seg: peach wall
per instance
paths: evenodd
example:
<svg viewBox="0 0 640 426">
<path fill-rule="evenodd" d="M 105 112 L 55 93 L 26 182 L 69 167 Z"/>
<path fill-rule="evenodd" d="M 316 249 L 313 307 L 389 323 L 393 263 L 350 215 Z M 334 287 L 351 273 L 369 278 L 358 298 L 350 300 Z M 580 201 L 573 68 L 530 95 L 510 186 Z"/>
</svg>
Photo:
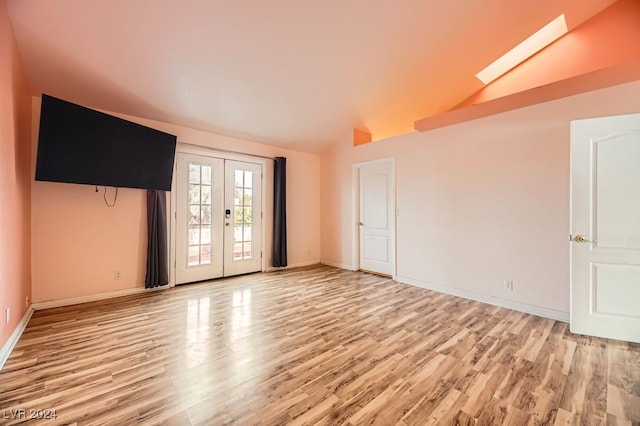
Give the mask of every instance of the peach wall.
<svg viewBox="0 0 640 426">
<path fill-rule="evenodd" d="M 0 206 L 0 284 L 0 348 L 5 344 L 26 312 L 25 298 L 30 296 L 30 174 L 30 96 L 29 89 L 17 48 L 5 0 L 0 0 Z M 9 324 L 5 324 L 5 308 L 10 308 L 11 314 Z"/>
<path fill-rule="evenodd" d="M 542 308 L 565 318 L 569 310 L 569 120 L 636 112 L 640 112 L 640 81 L 637 81 L 426 132 L 413 133 L 357 147 L 352 146 L 350 135 L 322 155 L 322 261 L 350 268 L 352 264 L 352 163 L 388 157 L 396 158 L 397 248 L 397 276 L 401 281 L 416 283 L 426 283 L 454 291 Z M 505 292 L 502 286 L 505 279 L 514 281 L 514 292 Z"/>
<path fill-rule="evenodd" d="M 146 253 L 146 192 L 142 190 L 120 189 L 116 208 L 105 207 L 101 194 L 96 194 L 93 186 L 42 182 L 33 181 L 32 186 L 32 246 L 33 300 L 39 302 L 142 288 L 144 284 Z M 275 147 L 140 118 L 115 114 L 126 119 L 177 135 L 180 142 L 267 156 L 287 156 L 288 226 L 289 266 L 319 262 L 320 257 L 320 237 L 319 156 Z M 273 177 L 272 162 L 268 161 L 265 173 L 267 204 L 265 214 L 267 267 L 271 265 L 272 206 Z M 37 135 L 40 107 L 40 97 L 33 97 L 33 133 Z M 122 280 L 114 280 L 114 270 L 122 271 Z M 33 140 L 33 165 L 35 160 L 37 136 Z"/>
<path fill-rule="evenodd" d="M 620 0 L 604 10 L 537 54 L 510 71 L 458 105 L 454 109 L 476 104 L 589 72 L 640 59 L 640 0 Z"/>
</svg>

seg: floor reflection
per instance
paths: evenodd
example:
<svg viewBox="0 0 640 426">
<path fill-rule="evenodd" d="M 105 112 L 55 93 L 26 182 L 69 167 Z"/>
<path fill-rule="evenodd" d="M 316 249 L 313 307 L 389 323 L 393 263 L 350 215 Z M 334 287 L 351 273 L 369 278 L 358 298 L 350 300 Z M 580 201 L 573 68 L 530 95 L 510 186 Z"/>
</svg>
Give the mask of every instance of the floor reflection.
<svg viewBox="0 0 640 426">
<path fill-rule="evenodd" d="M 209 327 L 210 305 L 210 299 L 208 296 L 197 299 L 192 299 L 187 301 L 187 316 L 185 336 L 186 336 L 186 354 L 187 368 L 192 368 L 202 364 L 206 359 L 209 354 L 210 326 Z"/>
<path fill-rule="evenodd" d="M 184 365 L 188 372 L 181 375 L 182 380 L 176 382 L 176 386 L 180 391 L 182 402 L 188 404 L 193 401 L 205 398 L 216 393 L 216 389 L 229 385 L 235 386 L 245 382 L 250 386 L 249 380 L 262 370 L 262 349 L 259 343 L 260 338 L 256 335 L 257 331 L 255 302 L 251 288 L 237 289 L 224 295 L 220 294 L 218 298 L 207 296 L 189 299 L 186 304 L 185 340 Z M 247 390 L 243 387 L 237 390 L 244 393 Z M 221 371 L 227 373 L 221 375 Z"/>
<path fill-rule="evenodd" d="M 254 376 L 260 368 L 260 349 L 256 341 L 254 320 L 253 316 L 254 312 L 251 289 L 235 290 L 232 295 L 231 322 L 230 326 L 229 345 L 233 353 L 232 382 L 236 383 L 241 383 Z"/>
<path fill-rule="evenodd" d="M 251 334 L 252 326 L 252 294 L 251 289 L 235 290 L 232 296 L 232 303 L 231 334 L 230 339 L 232 342 L 245 337 Z"/>
</svg>

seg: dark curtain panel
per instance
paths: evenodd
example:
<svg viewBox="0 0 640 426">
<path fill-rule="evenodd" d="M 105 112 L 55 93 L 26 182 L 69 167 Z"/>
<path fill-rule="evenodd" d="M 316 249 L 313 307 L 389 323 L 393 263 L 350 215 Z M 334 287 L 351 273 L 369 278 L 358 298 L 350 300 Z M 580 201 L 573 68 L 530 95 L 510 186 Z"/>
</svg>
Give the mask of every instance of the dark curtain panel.
<svg viewBox="0 0 640 426">
<path fill-rule="evenodd" d="M 282 157 L 276 157 L 274 167 L 274 217 L 273 256 L 273 267 L 287 267 L 287 241 L 286 218 L 286 158 Z"/>
<path fill-rule="evenodd" d="M 147 190 L 147 197 L 148 244 L 147 259 L 147 266 L 145 282 L 145 288 L 150 288 L 167 285 L 169 281 L 168 274 L 167 220 L 166 211 L 166 195 L 165 191 L 155 190 Z"/>
</svg>

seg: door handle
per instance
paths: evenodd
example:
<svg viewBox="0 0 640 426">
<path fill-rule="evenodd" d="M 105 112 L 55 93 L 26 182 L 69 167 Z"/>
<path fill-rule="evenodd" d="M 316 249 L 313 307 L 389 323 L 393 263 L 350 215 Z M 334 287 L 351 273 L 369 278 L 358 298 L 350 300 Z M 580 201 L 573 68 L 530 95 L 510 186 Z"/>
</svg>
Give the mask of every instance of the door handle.
<svg viewBox="0 0 640 426">
<path fill-rule="evenodd" d="M 226 226 L 228 227 L 230 224 L 229 222 L 226 222 L 225 225 Z"/>
<path fill-rule="evenodd" d="M 594 243 L 597 241 L 593 241 L 585 239 L 583 235 L 577 235 L 572 239 L 576 242 L 581 243 Z"/>
</svg>

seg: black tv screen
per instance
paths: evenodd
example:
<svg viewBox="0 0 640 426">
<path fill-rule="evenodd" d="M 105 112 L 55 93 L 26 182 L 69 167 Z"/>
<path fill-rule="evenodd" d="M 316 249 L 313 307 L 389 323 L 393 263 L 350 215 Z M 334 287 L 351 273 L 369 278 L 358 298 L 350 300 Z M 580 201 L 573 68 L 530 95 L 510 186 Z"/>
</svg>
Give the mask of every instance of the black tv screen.
<svg viewBox="0 0 640 426">
<path fill-rule="evenodd" d="M 170 190 L 171 186 L 176 144 L 176 136 L 43 94 L 42 99 L 35 180 L 45 181 L 160 190 Z"/>
</svg>

